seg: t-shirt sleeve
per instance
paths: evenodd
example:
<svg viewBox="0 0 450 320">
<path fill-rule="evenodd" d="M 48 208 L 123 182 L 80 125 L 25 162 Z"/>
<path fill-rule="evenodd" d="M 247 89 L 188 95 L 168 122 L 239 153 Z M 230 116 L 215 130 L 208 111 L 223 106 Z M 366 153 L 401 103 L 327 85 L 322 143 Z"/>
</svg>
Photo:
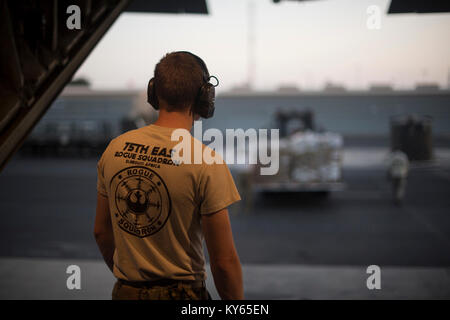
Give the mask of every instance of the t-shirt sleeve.
<svg viewBox="0 0 450 320">
<path fill-rule="evenodd" d="M 104 171 L 104 162 L 105 156 L 106 150 L 102 155 L 100 159 L 97 164 L 97 192 L 107 197 L 108 195 L 106 188 L 105 182 Z"/>
<path fill-rule="evenodd" d="M 200 184 L 200 195 L 201 197 L 200 214 L 208 214 L 213 213 L 225 208 L 241 199 L 228 166 L 224 162 L 221 164 L 205 164 Z"/>
</svg>

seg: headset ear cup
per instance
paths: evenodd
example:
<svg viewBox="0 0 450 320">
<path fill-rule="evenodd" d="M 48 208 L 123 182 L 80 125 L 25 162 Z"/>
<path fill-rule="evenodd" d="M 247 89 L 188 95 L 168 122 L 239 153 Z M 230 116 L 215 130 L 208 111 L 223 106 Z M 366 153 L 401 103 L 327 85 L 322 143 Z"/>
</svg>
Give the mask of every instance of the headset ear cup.
<svg viewBox="0 0 450 320">
<path fill-rule="evenodd" d="M 214 115 L 215 105 L 214 107 L 215 101 L 215 87 L 209 83 L 205 83 L 201 88 L 198 96 L 196 102 L 194 111 L 198 114 L 203 118 L 208 119 L 206 118 L 210 118 Z"/>
<path fill-rule="evenodd" d="M 155 82 L 153 77 L 152 79 L 150 79 L 147 90 L 147 102 L 152 105 L 152 106 L 155 110 L 159 110 L 158 100 L 156 95 L 155 88 Z"/>
<path fill-rule="evenodd" d="M 207 84 L 208 88 L 207 90 L 208 98 L 208 108 L 207 117 L 204 118 L 209 118 L 213 117 L 215 109 L 215 86 L 209 83 Z"/>
</svg>

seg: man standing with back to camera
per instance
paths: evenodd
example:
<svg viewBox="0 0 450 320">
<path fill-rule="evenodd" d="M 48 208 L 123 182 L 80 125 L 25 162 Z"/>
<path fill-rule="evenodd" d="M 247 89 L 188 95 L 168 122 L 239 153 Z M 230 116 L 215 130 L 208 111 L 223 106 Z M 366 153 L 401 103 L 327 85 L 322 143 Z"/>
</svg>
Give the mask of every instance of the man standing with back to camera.
<svg viewBox="0 0 450 320">
<path fill-rule="evenodd" d="M 177 162 L 172 159 L 173 149 L 179 142 L 171 140 L 172 132 L 177 129 L 191 130 L 194 120 L 212 117 L 214 110 L 214 86 L 209 82 L 210 78 L 205 62 L 197 56 L 188 52 L 173 52 L 162 58 L 155 68 L 154 75 L 148 85 L 148 101 L 155 109 L 159 109 L 159 116 L 155 123 L 123 134 L 111 141 L 98 163 L 97 204 L 94 233 L 99 248 L 106 263 L 117 279 L 112 295 L 112 299 L 211 299 L 205 285 L 206 276 L 202 240 L 204 236 L 209 255 L 211 269 L 217 290 L 222 299 L 243 299 L 242 270 L 233 240 L 227 207 L 241 199 L 226 163 L 198 164 L 191 162 Z M 189 135 L 193 144 L 195 139 Z"/>
</svg>

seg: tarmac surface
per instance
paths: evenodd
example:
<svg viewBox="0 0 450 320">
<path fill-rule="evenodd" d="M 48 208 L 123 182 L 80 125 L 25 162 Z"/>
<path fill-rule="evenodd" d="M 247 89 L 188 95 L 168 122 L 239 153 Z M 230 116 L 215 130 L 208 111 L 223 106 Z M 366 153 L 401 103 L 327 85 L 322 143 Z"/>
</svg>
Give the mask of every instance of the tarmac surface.
<svg viewBox="0 0 450 320">
<path fill-rule="evenodd" d="M 347 189 L 329 195 L 271 194 L 257 195 L 251 212 L 244 212 L 241 203 L 230 208 L 232 225 L 236 244 L 244 270 L 247 298 L 262 299 L 329 299 L 386 298 L 390 299 L 421 298 L 450 298 L 450 151 L 444 148 L 436 149 L 436 161 L 414 165 L 411 170 L 404 204 L 400 207 L 393 205 L 383 162 L 387 150 L 381 147 L 346 149 L 344 160 L 344 178 Z M 103 263 L 92 235 L 95 210 L 96 188 L 96 159 L 50 158 L 28 158 L 16 156 L 0 174 L 0 197 L 2 221 L 0 225 L 0 298 L 50 299 L 59 298 L 67 299 L 78 298 L 96 299 L 109 298 L 113 280 Z M 90 279 L 99 283 L 95 288 L 75 294 L 65 288 L 65 267 L 70 264 L 86 265 Z M 382 290 L 368 290 L 365 282 L 367 278 L 366 269 L 368 265 L 380 265 L 382 272 Z M 208 287 L 215 292 L 210 276 Z"/>
<path fill-rule="evenodd" d="M 448 299 L 450 295 L 450 274 L 449 269 L 439 268 L 427 268 L 381 267 L 381 290 L 368 290 L 366 284 L 367 278 L 366 267 L 358 266 L 329 266 L 249 264 L 243 264 L 244 291 L 246 299 L 259 299 L 263 300 L 282 299 L 299 299 L 303 300 L 316 299 L 335 299 L 339 300 L 358 299 Z M 61 259 L 21 258 L 0 258 L 0 299 L 94 299 L 111 299 L 111 294 L 115 279 L 103 262 L 98 260 Z M 66 283 L 69 276 L 66 272 L 67 268 L 72 265 L 78 265 L 81 271 L 81 288 L 69 290 Z M 206 285 L 213 299 L 220 299 L 214 286 L 208 265 Z"/>
</svg>

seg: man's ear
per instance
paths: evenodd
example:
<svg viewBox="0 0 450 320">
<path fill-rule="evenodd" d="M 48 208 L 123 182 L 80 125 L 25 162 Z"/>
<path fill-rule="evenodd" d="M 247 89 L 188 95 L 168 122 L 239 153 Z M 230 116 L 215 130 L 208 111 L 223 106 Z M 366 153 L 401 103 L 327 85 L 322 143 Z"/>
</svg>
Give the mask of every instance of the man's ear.
<svg viewBox="0 0 450 320">
<path fill-rule="evenodd" d="M 188 108 L 189 110 L 189 115 L 192 116 L 192 117 L 195 121 L 196 117 L 196 113 L 194 111 L 194 106 L 192 105 Z"/>
<path fill-rule="evenodd" d="M 193 104 L 189 109 L 190 110 L 190 114 L 194 120 L 195 121 L 199 120 L 201 117 L 196 111 L 195 113 L 195 109 Z"/>
</svg>

